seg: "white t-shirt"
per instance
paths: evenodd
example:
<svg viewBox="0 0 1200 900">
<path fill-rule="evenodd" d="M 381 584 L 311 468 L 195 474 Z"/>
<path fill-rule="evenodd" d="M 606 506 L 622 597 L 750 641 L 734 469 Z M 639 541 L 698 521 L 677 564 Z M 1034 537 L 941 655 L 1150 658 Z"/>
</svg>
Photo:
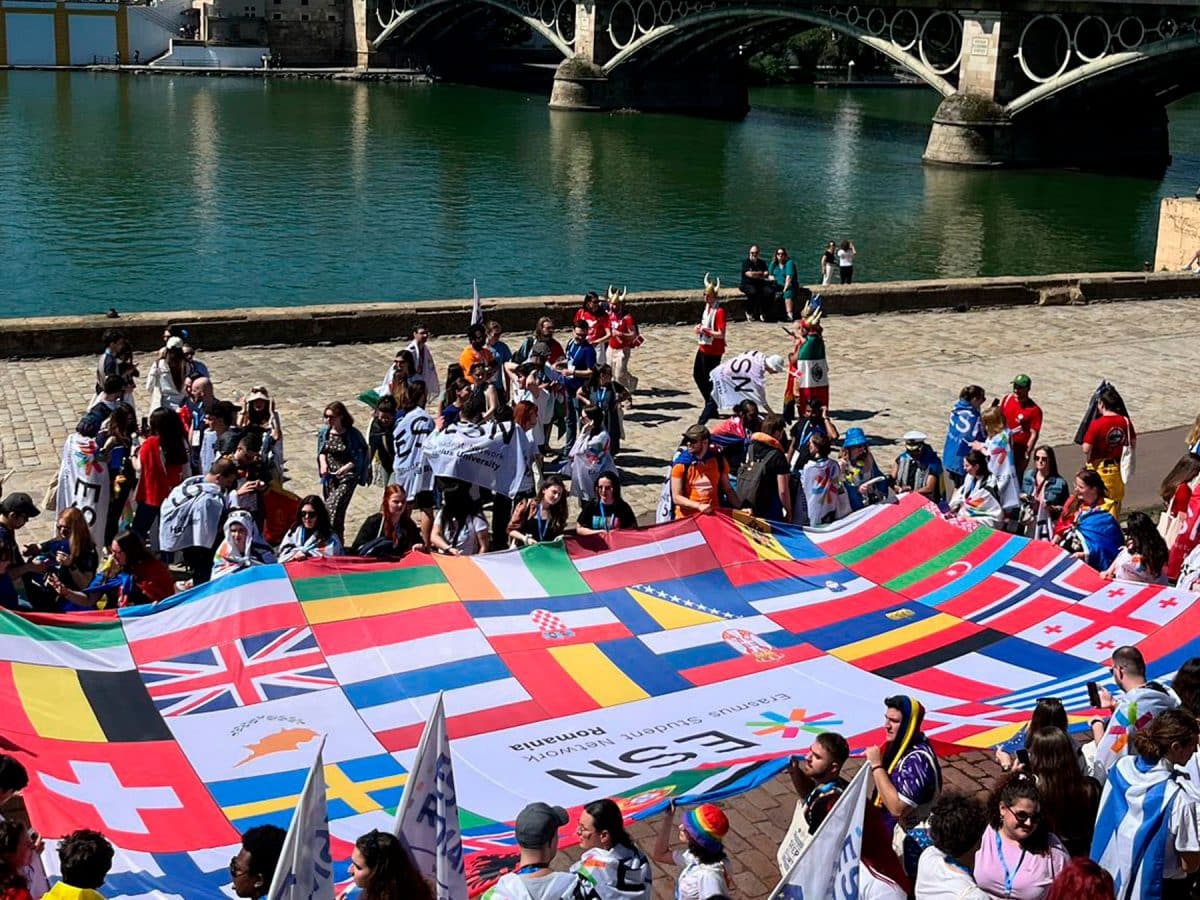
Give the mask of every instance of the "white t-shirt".
<svg viewBox="0 0 1200 900">
<path fill-rule="evenodd" d="M 677 879 L 676 900 L 707 900 L 716 896 L 729 896 L 729 889 L 727 885 L 728 873 L 725 862 L 713 863 L 701 863 L 690 850 L 673 851 L 673 858 L 676 865 L 682 867 Z"/>
<path fill-rule="evenodd" d="M 439 509 L 435 521 L 435 527 L 441 528 L 443 537 L 452 548 L 456 549 L 464 556 L 475 555 L 481 552 L 482 546 L 478 538 L 478 534 L 487 534 L 489 529 L 486 521 L 482 515 L 475 514 L 470 517 L 457 532 L 447 526 L 444 520 L 443 511 Z"/>
<path fill-rule="evenodd" d="M 1168 826 L 1171 839 L 1167 844 L 1163 872 L 1164 879 L 1180 879 L 1186 876 L 1179 859 L 1179 852 L 1200 852 L 1200 787 L 1180 778 L 1179 783 L 1182 789 L 1172 805 Z M 1188 764 L 1193 764 L 1196 760 L 1194 755 Z M 1188 767 L 1182 767 L 1184 771 L 1188 771 Z"/>
<path fill-rule="evenodd" d="M 970 873 L 949 859 L 943 851 L 931 846 L 925 849 L 919 858 L 915 892 L 916 900 L 989 900 L 988 895 L 977 886 Z"/>
<path fill-rule="evenodd" d="M 546 443 L 545 427 L 552 417 L 554 402 L 554 398 L 551 392 L 544 389 L 535 394 L 527 389 L 520 389 L 515 392 L 514 404 L 523 401 L 534 403 L 537 408 L 538 418 L 536 425 L 527 432 L 534 443 L 539 447 Z"/>
<path fill-rule="evenodd" d="M 853 266 L 856 253 L 854 250 L 838 249 L 836 252 L 839 266 L 844 267 Z"/>
</svg>

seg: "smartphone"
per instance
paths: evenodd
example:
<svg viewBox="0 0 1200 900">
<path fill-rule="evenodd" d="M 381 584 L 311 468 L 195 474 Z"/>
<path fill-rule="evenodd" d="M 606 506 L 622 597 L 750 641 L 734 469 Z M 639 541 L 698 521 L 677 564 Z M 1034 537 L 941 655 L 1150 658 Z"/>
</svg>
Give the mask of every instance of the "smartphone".
<svg viewBox="0 0 1200 900">
<path fill-rule="evenodd" d="M 1101 704 L 1098 685 L 1096 682 L 1088 682 L 1087 685 L 1088 697 L 1092 708 L 1098 708 Z"/>
<path fill-rule="evenodd" d="M 1023 748 L 1016 751 L 1016 758 L 1019 764 L 1026 768 L 1029 766 L 1029 757 L 1027 749 Z"/>
</svg>

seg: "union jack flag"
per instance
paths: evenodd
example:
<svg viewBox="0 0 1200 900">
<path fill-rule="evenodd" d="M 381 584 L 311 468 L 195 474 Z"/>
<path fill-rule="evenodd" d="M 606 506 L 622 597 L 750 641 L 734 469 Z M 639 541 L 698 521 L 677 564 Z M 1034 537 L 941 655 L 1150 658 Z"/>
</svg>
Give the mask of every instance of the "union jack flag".
<svg viewBox="0 0 1200 900">
<path fill-rule="evenodd" d="M 164 660 L 140 665 L 139 671 L 158 710 L 166 717 L 228 709 L 334 687 L 338 684 L 309 627 L 291 627 L 241 638 L 214 647 Z"/>
</svg>

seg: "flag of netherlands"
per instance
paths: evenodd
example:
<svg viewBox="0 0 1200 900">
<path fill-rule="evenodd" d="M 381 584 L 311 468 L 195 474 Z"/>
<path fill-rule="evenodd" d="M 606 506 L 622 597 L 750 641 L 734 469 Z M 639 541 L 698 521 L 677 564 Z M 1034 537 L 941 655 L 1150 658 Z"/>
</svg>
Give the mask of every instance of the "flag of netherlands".
<svg viewBox="0 0 1200 900">
<path fill-rule="evenodd" d="M 281 566 L 256 566 L 200 586 L 154 605 L 126 607 L 121 610 L 121 623 L 133 657 L 139 663 L 157 661 L 216 646 L 234 635 L 242 635 L 302 627 L 307 624 L 292 586 Z"/>
<path fill-rule="evenodd" d="M 616 531 L 609 534 L 610 548 L 582 539 L 570 543 L 570 557 L 580 575 L 593 591 L 607 591 L 635 584 L 657 581 L 664 577 L 682 577 L 720 568 L 720 563 L 693 518 L 659 526 L 651 533 Z"/>
</svg>

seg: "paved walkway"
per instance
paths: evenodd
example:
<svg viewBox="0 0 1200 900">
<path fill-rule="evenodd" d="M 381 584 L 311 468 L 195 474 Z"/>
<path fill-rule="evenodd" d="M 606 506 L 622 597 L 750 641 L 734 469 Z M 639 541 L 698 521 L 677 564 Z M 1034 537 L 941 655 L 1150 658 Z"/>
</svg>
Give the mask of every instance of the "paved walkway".
<svg viewBox="0 0 1200 900">
<path fill-rule="evenodd" d="M 963 384 L 980 383 L 995 397 L 1007 390 L 1013 376 L 1024 371 L 1033 377 L 1033 395 L 1046 412 L 1045 439 L 1056 445 L 1069 442 L 1093 388 L 1104 377 L 1122 389 L 1139 432 L 1150 432 L 1189 424 L 1200 407 L 1200 345 L 1179 327 L 1197 317 L 1198 302 L 1177 300 L 1071 307 L 918 313 L 826 318 L 833 416 L 840 430 L 856 424 L 881 443 L 894 444 L 911 427 L 925 431 L 940 451 L 948 412 Z M 397 346 L 389 343 L 307 348 L 256 347 L 206 354 L 199 334 L 200 356 L 213 371 L 219 397 L 237 400 L 253 383 L 265 383 L 278 399 L 289 456 L 290 487 L 301 494 L 317 490 L 314 437 L 327 401 L 345 399 L 364 430 L 369 411 L 351 398 L 381 380 Z M 87 357 L 9 362 L 0 370 L 0 472 L 14 469 L 4 491 L 26 490 L 39 500 L 59 464 L 62 442 L 88 399 L 95 359 Z M 680 433 L 695 420 L 701 404 L 690 374 L 695 342 L 689 327 L 646 328 L 646 344 L 635 353 L 632 369 L 640 378 L 640 391 L 626 419 L 627 434 L 620 463 L 626 473 L 626 497 L 639 513 L 652 510 Z M 729 328 L 729 354 L 753 348 L 784 353 L 792 346 L 780 325 L 736 322 Z M 377 493 L 359 490 L 348 515 L 351 530 L 376 507 Z M 464 341 L 456 335 L 431 342 L 439 368 L 456 359 Z M 781 401 L 783 378 L 775 375 L 769 395 Z M 30 537 L 40 537 L 49 524 L 42 518 Z M 893 454 L 889 446 L 877 452 L 882 464 Z M 1060 466 L 1072 470 L 1078 458 L 1062 458 Z M 512 347 L 523 337 L 510 334 Z"/>
<path fill-rule="evenodd" d="M 948 412 L 962 385 L 980 382 L 991 396 L 1003 393 L 1018 372 L 1032 375 L 1034 396 L 1046 411 L 1045 439 L 1058 446 L 1069 442 L 1093 388 L 1104 377 L 1120 388 L 1142 433 L 1186 426 L 1200 407 L 1200 346 L 1185 328 L 1197 320 L 1197 301 L 1155 301 L 1083 307 L 1006 309 L 827 318 L 834 419 L 841 429 L 857 424 L 882 443 L 893 444 L 910 427 L 926 430 L 939 450 Z M 266 383 L 277 397 L 285 429 L 292 489 L 302 493 L 316 490 L 314 438 L 325 403 L 338 398 L 349 401 L 361 390 L 379 383 L 397 345 L 381 343 L 325 348 L 250 348 L 206 354 L 200 334 L 200 357 L 211 367 L 220 397 L 235 400 L 254 383 Z M 26 490 L 39 499 L 59 464 L 62 441 L 88 399 L 96 357 L 6 363 L 0 371 L 0 471 L 14 469 L 4 491 Z M 647 328 L 645 346 L 634 356 L 633 371 L 642 379 L 636 405 L 627 417 L 627 436 L 621 462 L 627 474 L 627 497 L 638 512 L 650 511 L 656 502 L 664 470 L 683 429 L 696 419 L 700 404 L 690 375 L 695 343 L 689 326 Z M 786 775 L 759 790 L 728 803 L 736 896 L 764 897 L 777 880 L 773 853 L 791 818 L 793 801 Z M 730 354 L 753 348 L 783 353 L 791 347 L 780 326 L 737 322 L 730 326 Z M 986 790 L 997 770 L 982 753 L 958 756 L 947 769 L 947 784 L 966 790 Z M 359 491 L 347 520 L 351 530 L 377 505 L 376 491 Z M 435 339 L 432 352 L 441 367 L 458 356 L 462 338 Z M 44 515 L 29 527 L 29 540 L 47 537 L 53 518 Z M 645 847 L 653 843 L 651 825 L 638 825 L 633 832 Z M 349 403 L 362 425 L 368 417 L 364 406 Z M 665 900 L 671 892 L 665 877 L 655 892 Z M 1078 458 L 1060 458 L 1063 470 L 1073 470 Z M 1158 453 L 1157 468 L 1173 455 L 1168 448 Z M 771 397 L 782 397 L 781 378 L 771 386 Z M 1141 478 L 1161 477 L 1141 466 Z M 883 448 L 881 462 L 893 451 Z"/>
</svg>

